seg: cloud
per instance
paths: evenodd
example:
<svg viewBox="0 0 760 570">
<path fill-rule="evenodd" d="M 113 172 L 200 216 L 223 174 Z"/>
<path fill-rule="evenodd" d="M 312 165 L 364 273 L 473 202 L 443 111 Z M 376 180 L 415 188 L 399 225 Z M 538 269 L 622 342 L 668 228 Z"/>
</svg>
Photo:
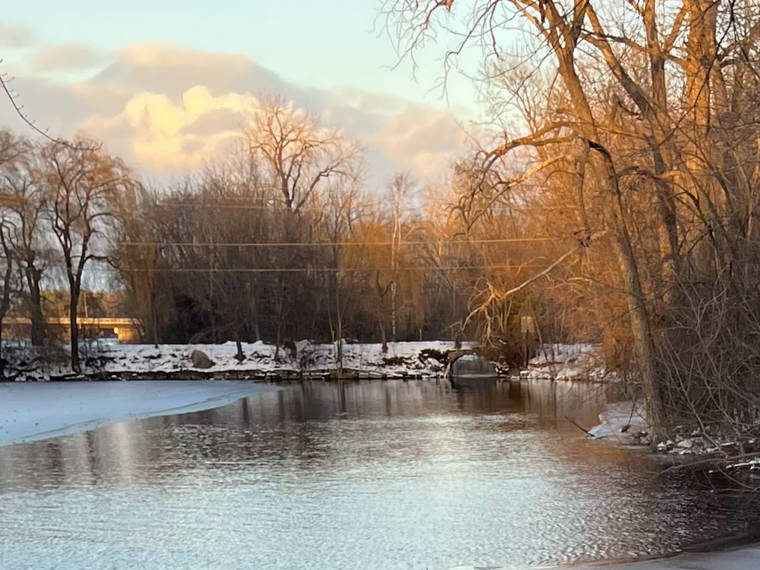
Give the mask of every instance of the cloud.
<svg viewBox="0 0 760 570">
<path fill-rule="evenodd" d="M 28 28 L 4 24 L 0 22 L 0 47 L 15 48 L 26 47 L 32 43 L 34 39 L 33 33 Z"/>
<path fill-rule="evenodd" d="M 246 124 L 249 117 L 247 113 L 241 113 L 239 109 L 233 109 L 224 107 L 206 111 L 182 129 L 182 133 L 187 135 L 210 136 L 219 131 L 241 131 Z"/>
<path fill-rule="evenodd" d="M 134 161 L 155 171 L 177 171 L 198 166 L 216 157 L 220 151 L 226 149 L 231 140 L 240 137 L 241 127 L 255 112 L 258 107 L 258 99 L 252 96 L 233 93 L 216 96 L 212 95 L 208 87 L 199 85 L 186 90 L 177 101 L 164 94 L 145 92 L 134 95 L 125 105 L 122 111 L 113 117 L 92 116 L 83 126 L 84 131 L 96 136 L 125 151 Z"/>
<path fill-rule="evenodd" d="M 33 70 L 43 72 L 91 69 L 103 64 L 107 59 L 107 54 L 83 44 L 64 44 L 58 45 L 45 46 L 30 56 L 29 63 Z"/>
<path fill-rule="evenodd" d="M 88 79 L 74 82 L 20 74 L 15 86 L 28 113 L 54 136 L 69 136 L 78 132 L 104 140 L 112 151 L 121 155 L 138 170 L 152 176 L 182 174 L 218 156 L 240 137 L 241 128 L 256 110 L 262 97 L 280 95 L 299 107 L 320 115 L 324 124 L 340 129 L 367 149 L 367 162 L 370 169 L 370 185 L 381 185 L 394 171 L 407 170 L 422 180 L 437 178 L 448 169 L 451 154 L 463 149 L 464 134 L 451 113 L 413 105 L 402 99 L 381 93 L 368 93 L 353 89 L 317 89 L 291 83 L 244 55 L 196 51 L 171 45 L 151 43 L 132 45 L 116 53 L 106 54 L 108 61 L 99 60 L 102 67 Z M 90 66 L 105 55 L 81 46 L 69 46 L 69 58 L 43 50 L 34 55 L 40 68 L 52 70 L 75 65 Z M 7 108 L 0 107 L 0 122 L 15 124 Z"/>
<path fill-rule="evenodd" d="M 467 143 L 467 134 L 451 112 L 413 107 L 390 118 L 372 138 L 373 143 L 392 159 L 397 164 L 423 178 L 434 179 L 447 172 L 457 154 L 463 150 Z"/>
<path fill-rule="evenodd" d="M 160 43 L 141 43 L 132 45 L 122 50 L 115 61 L 103 69 L 93 80 L 94 84 L 106 86 L 129 85 L 176 98 L 192 86 L 203 84 L 208 86 L 216 93 L 233 92 L 261 94 L 279 94 L 291 98 L 299 95 L 300 90 L 280 79 L 278 75 L 240 54 L 198 51 Z"/>
</svg>

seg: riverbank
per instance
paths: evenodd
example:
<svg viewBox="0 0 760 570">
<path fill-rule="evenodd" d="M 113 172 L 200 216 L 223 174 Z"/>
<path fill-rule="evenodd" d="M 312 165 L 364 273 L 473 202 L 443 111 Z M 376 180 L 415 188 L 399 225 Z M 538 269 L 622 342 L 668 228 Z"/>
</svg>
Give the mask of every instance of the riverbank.
<svg viewBox="0 0 760 570">
<path fill-rule="evenodd" d="M 697 466 L 709 477 L 714 476 L 724 480 L 719 485 L 734 485 L 742 492 L 749 492 L 756 487 L 756 477 L 752 475 L 760 466 L 755 438 L 739 440 L 711 435 L 698 430 L 689 432 L 682 429 L 673 438 L 658 444 L 656 453 L 661 457 L 671 457 L 682 467 Z M 671 556 L 648 559 L 630 560 L 611 560 L 570 565 L 574 570 L 588 570 L 602 568 L 617 570 L 668 570 L 672 569 L 691 570 L 700 569 L 743 570 L 747 568 L 760 568 L 760 545 L 756 531 L 752 528 L 752 533 L 718 538 L 675 553 Z M 588 434 L 590 438 L 607 440 L 618 445 L 648 445 L 647 434 L 649 428 L 644 410 L 634 402 L 618 402 L 609 405 L 599 414 L 600 424 L 590 429 Z"/>
<path fill-rule="evenodd" d="M 205 410 L 226 405 L 243 398 L 279 389 L 258 383 L 226 381 L 159 382 L 117 382 L 77 383 L 69 382 L 0 384 L 0 446 L 51 438 L 86 431 L 110 424 L 170 414 L 178 414 Z"/>
<path fill-rule="evenodd" d="M 239 358 L 236 344 L 232 341 L 223 344 L 165 345 L 91 344 L 83 354 L 83 377 L 90 379 L 220 379 L 275 379 L 326 378 L 340 377 L 360 379 L 383 378 L 426 378 L 444 375 L 450 352 L 474 348 L 475 343 L 462 343 L 460 347 L 448 341 L 400 342 L 388 343 L 384 352 L 381 344 L 342 343 L 340 358 L 337 343 L 319 344 L 301 341 L 280 348 L 261 342 L 242 344 L 242 358 Z M 65 354 L 59 356 L 57 361 L 27 350 L 14 357 L 13 379 L 24 381 L 62 380 L 75 378 L 66 363 Z"/>
<path fill-rule="evenodd" d="M 713 426 L 714 432 L 710 432 L 705 429 L 691 428 L 685 425 L 675 426 L 671 434 L 671 438 L 659 443 L 655 449 L 659 456 L 672 458 L 686 467 L 691 463 L 699 464 L 710 473 L 724 472 L 734 474 L 760 471 L 760 444 L 757 437 L 737 438 L 736 434 L 722 433 Z M 598 416 L 600 423 L 590 428 L 586 433 L 589 438 L 603 440 L 619 445 L 649 446 L 649 427 L 643 407 L 635 402 L 623 401 L 610 404 Z"/>
<path fill-rule="evenodd" d="M 573 381 L 615 382 L 621 379 L 620 373 L 610 369 L 604 363 L 599 345 L 587 343 L 565 344 L 543 344 L 538 348 L 536 356 L 530 359 L 526 368 L 520 371 L 520 378 L 532 380 Z"/>
<path fill-rule="evenodd" d="M 478 347 L 476 342 L 429 341 L 388 343 L 385 351 L 381 343 L 341 343 L 342 356 L 338 356 L 338 343 L 314 343 L 307 341 L 288 343 L 278 349 L 275 345 L 262 342 L 242 343 L 242 359 L 235 343 L 174 345 L 126 344 L 92 341 L 82 347 L 82 375 L 75 375 L 71 371 L 65 346 L 38 351 L 28 347 L 5 347 L 6 380 L 39 381 L 80 379 L 97 380 L 163 380 L 230 379 L 286 380 L 307 379 L 418 379 L 442 377 L 453 357 Z M 613 382 L 620 380 L 619 373 L 605 368 L 597 346 L 592 344 L 552 344 L 540 347 L 537 353 L 519 373 L 493 363 L 500 376 L 524 380 Z"/>
</svg>

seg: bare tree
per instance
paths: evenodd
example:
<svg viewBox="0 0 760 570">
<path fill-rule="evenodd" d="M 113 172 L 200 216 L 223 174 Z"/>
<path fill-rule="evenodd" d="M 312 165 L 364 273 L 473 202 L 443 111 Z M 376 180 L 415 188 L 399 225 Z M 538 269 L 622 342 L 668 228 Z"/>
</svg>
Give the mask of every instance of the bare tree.
<svg viewBox="0 0 760 570">
<path fill-rule="evenodd" d="M 105 238 L 116 222 L 117 206 L 121 194 L 129 192 L 134 188 L 134 183 L 123 163 L 99 150 L 86 150 L 58 144 L 51 144 L 45 148 L 43 156 L 45 182 L 49 196 L 49 217 L 52 230 L 60 247 L 69 288 L 69 316 L 71 340 L 71 368 L 77 373 L 81 372 L 79 349 L 78 309 L 83 277 L 89 261 L 96 260 L 105 261 Z"/>
<path fill-rule="evenodd" d="M 293 244 L 279 260 L 281 268 L 288 270 L 299 267 L 308 267 L 313 261 L 313 249 L 295 246 L 301 242 L 309 241 L 317 223 L 314 216 L 320 217 L 319 213 L 310 207 L 321 192 L 326 192 L 332 187 L 350 186 L 359 171 L 359 148 L 339 132 L 322 126 L 316 117 L 297 109 L 279 98 L 263 105 L 246 132 L 250 153 L 262 168 L 262 173 L 279 197 L 272 196 L 273 204 L 280 205 L 281 231 L 279 238 L 282 242 Z M 277 356 L 282 342 L 284 323 L 286 319 L 287 298 L 298 296 L 300 291 L 285 273 L 278 273 L 274 292 Z"/>
<path fill-rule="evenodd" d="M 345 177 L 350 178 L 355 174 L 358 148 L 337 131 L 321 126 L 317 118 L 280 99 L 274 99 L 262 107 L 246 131 L 250 152 L 266 166 L 273 183 L 280 194 L 281 203 L 289 211 L 296 213 L 300 212 L 317 191 L 326 185 L 329 179 Z"/>
<path fill-rule="evenodd" d="M 25 278 L 28 291 L 29 315 L 31 322 L 31 341 L 33 346 L 42 346 L 45 340 L 46 329 L 43 311 L 42 282 L 45 271 L 52 261 L 50 234 L 43 226 L 44 217 L 48 204 L 48 195 L 43 184 L 39 152 L 40 148 L 24 142 L 24 152 L 13 161 L 2 166 L 3 176 L 2 188 L 4 205 L 7 212 L 6 223 L 8 244 L 12 249 Z"/>
</svg>

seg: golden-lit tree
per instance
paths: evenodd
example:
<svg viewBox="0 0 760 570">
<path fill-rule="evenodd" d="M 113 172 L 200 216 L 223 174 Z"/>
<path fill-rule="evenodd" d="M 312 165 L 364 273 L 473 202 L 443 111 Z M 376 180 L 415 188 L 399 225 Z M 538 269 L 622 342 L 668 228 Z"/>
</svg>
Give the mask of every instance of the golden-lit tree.
<svg viewBox="0 0 760 570">
<path fill-rule="evenodd" d="M 730 359 L 701 356 L 690 347 L 724 353 L 716 337 L 703 335 L 708 321 L 737 343 L 748 347 L 757 321 L 755 311 L 750 310 L 757 255 L 753 246 L 759 169 L 755 150 L 757 103 L 756 31 L 760 16 L 755 3 L 700 0 L 606 2 L 598 0 L 515 0 L 477 1 L 466 6 L 457 2 L 388 0 L 384 8 L 401 56 L 407 56 L 439 29 L 452 30 L 446 66 L 468 45 L 479 41 L 485 55 L 481 71 L 491 93 L 495 118 L 503 139 L 484 149 L 473 163 L 469 210 L 485 197 L 491 201 L 483 211 L 530 183 L 542 190 L 519 205 L 538 213 L 542 205 L 569 206 L 558 226 L 564 249 L 532 276 L 515 286 L 489 279 L 477 309 L 483 315 L 512 296 L 559 276 L 577 291 L 572 300 L 591 294 L 614 300 L 625 320 L 656 442 L 665 424 L 665 403 L 673 405 L 673 414 L 698 404 L 727 419 L 731 404 L 752 388 L 732 368 L 750 372 L 746 364 L 753 351 L 729 364 Z M 507 169 L 503 161 L 516 158 L 522 167 Z"/>
</svg>

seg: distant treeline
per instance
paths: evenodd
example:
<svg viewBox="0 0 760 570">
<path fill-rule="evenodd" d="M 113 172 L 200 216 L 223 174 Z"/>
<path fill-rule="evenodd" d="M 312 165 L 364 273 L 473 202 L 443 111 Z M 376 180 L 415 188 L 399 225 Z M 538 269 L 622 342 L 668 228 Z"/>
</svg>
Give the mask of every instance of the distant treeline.
<svg viewBox="0 0 760 570">
<path fill-rule="evenodd" d="M 338 132 L 320 125 L 317 119 L 276 99 L 263 106 L 229 154 L 174 185 L 147 187 L 116 158 L 94 141 L 32 141 L 3 132 L 0 160 L 4 284 L 0 320 L 7 314 L 32 318 L 31 344 L 43 345 L 50 341 L 44 318 L 65 315 L 71 318 L 73 365 L 78 370 L 77 317 L 89 307 L 81 295 L 96 286 L 109 291 L 109 309 L 138 319 L 145 342 L 210 342 L 263 340 L 281 345 L 299 339 L 327 341 L 343 338 L 371 341 L 474 338 L 482 334 L 482 319 L 467 320 L 473 291 L 500 275 L 526 278 L 544 262 L 534 256 L 547 239 L 522 239 L 517 222 L 499 223 L 514 214 L 492 214 L 490 225 L 471 228 L 456 206 L 458 189 L 448 186 L 422 188 L 407 174 L 395 174 L 381 190 L 365 188 L 361 149 Z M 489 330 L 489 338 L 504 337 L 520 316 L 507 308 L 498 331 Z M 92 309 L 106 296 L 89 293 Z"/>
<path fill-rule="evenodd" d="M 539 242 L 503 239 L 514 234 L 514 225 L 469 232 L 461 215 L 455 211 L 453 188 L 421 188 L 406 174 L 397 174 L 379 191 L 367 189 L 363 179 L 361 150 L 339 133 L 322 127 L 316 119 L 276 100 L 263 108 L 227 158 L 187 178 L 181 185 L 140 190 L 131 214 L 122 220 L 111 256 L 126 289 L 131 312 L 144 324 L 144 338 L 151 342 L 206 342 L 263 340 L 279 344 L 300 339 L 327 341 L 343 338 L 380 342 L 395 340 L 452 339 L 480 336 L 479 321 L 467 321 L 473 288 L 495 273 L 527 276 L 537 266 L 519 254 Z"/>
</svg>

